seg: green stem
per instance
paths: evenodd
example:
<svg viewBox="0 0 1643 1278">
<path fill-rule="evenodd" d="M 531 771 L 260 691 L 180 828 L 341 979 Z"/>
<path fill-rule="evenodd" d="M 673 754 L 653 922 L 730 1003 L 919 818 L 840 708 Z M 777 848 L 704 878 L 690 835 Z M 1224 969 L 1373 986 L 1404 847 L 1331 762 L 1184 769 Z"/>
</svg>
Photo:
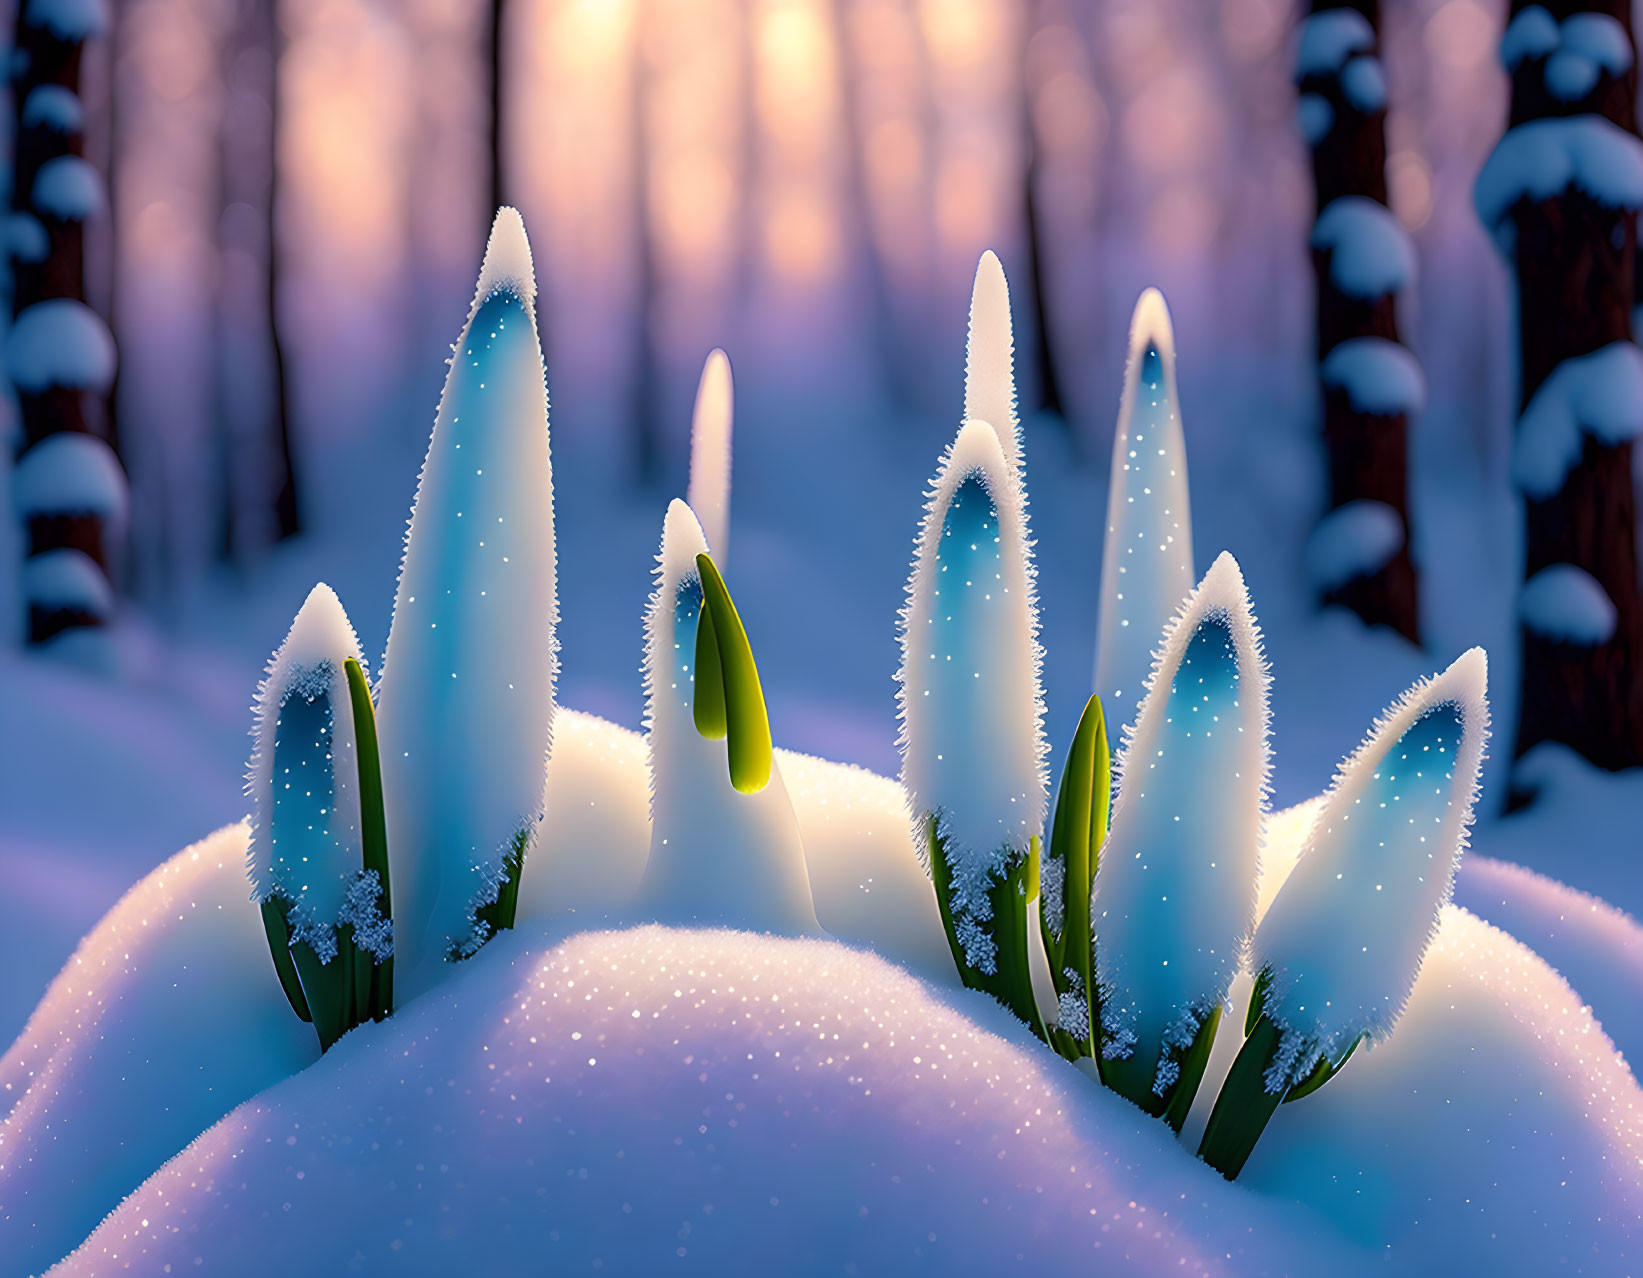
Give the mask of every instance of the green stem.
<svg viewBox="0 0 1643 1278">
<path fill-rule="evenodd" d="M 378 873 L 380 888 L 378 908 L 384 920 L 392 920 L 392 900 L 379 746 L 370 689 L 359 661 L 349 657 L 345 662 L 355 733 L 358 767 L 363 869 Z M 393 1010 L 393 955 L 372 965 L 368 978 L 368 991 L 360 1006 L 373 1019 L 384 1020 Z"/>
<path fill-rule="evenodd" d="M 312 1022 L 312 1017 L 290 949 L 289 927 L 286 914 L 286 905 L 278 899 L 270 897 L 262 901 L 260 907 L 270 952 L 280 984 L 297 1016 L 305 1022 Z"/>
<path fill-rule="evenodd" d="M 327 964 L 322 964 L 307 942 L 297 942 L 289 948 L 300 976 L 322 1052 L 326 1051 L 352 1026 L 349 1016 L 351 989 L 350 973 L 345 970 L 339 937 L 339 953 Z"/>
<path fill-rule="evenodd" d="M 1049 1032 L 1040 1015 L 1031 982 L 1028 911 L 1028 890 L 1038 854 L 1038 838 L 1031 839 L 1028 853 L 996 879 L 989 892 L 992 908 L 990 930 L 995 949 L 993 973 L 971 966 L 958 936 L 951 908 L 951 867 L 944 840 L 939 836 L 935 817 L 927 818 L 926 827 L 933 881 L 947 939 L 963 982 L 968 987 L 989 994 L 1019 1018 L 1045 1043 L 1051 1043 Z"/>
<path fill-rule="evenodd" d="M 1284 1092 L 1269 1092 L 1264 1080 L 1282 1036 L 1273 1021 L 1263 1013 L 1259 1016 L 1227 1075 L 1209 1118 L 1197 1155 L 1231 1181 L 1240 1173 L 1259 1138 L 1283 1098 Z"/>
</svg>

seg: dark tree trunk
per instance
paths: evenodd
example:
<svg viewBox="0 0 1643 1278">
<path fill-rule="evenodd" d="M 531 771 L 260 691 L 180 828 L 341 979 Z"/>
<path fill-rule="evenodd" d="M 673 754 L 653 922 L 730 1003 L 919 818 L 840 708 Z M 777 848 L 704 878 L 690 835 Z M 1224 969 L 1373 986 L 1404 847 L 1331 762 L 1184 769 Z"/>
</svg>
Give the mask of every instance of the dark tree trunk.
<svg viewBox="0 0 1643 1278">
<path fill-rule="evenodd" d="M 279 218 L 282 103 L 279 81 L 284 42 L 276 0 L 239 0 L 232 6 L 223 59 L 225 94 L 219 133 L 218 242 L 216 400 L 223 505 L 218 536 L 220 553 L 229 560 L 268 542 L 287 539 L 301 531 L 300 488 L 291 421 L 289 383 L 279 304 L 283 271 Z M 256 210 L 254 217 L 235 217 L 234 209 Z"/>
<path fill-rule="evenodd" d="M 1408 503 L 1408 414 L 1369 414 L 1356 409 L 1346 394 L 1330 389 L 1324 395 L 1323 436 L 1328 457 L 1328 499 L 1330 512 L 1354 501 L 1373 500 L 1394 511 L 1403 529 L 1401 546 L 1383 565 L 1323 590 L 1322 603 L 1348 607 L 1369 624 L 1386 626 L 1419 643 L 1418 577 L 1411 554 Z M 1330 125 L 1312 145 L 1316 217 L 1341 197 L 1359 197 L 1387 206 L 1385 104 L 1362 110 L 1343 87 L 1342 70 L 1357 57 L 1378 60 L 1379 7 L 1377 0 L 1312 0 L 1313 16 L 1348 8 L 1364 17 L 1375 39 L 1329 71 L 1311 71 L 1299 78 L 1298 89 L 1329 103 Z M 1347 340 L 1370 337 L 1400 342 L 1394 292 L 1366 299 L 1337 288 L 1332 275 L 1333 249 L 1314 250 L 1319 360 Z"/>
<path fill-rule="evenodd" d="M 1515 752 L 1519 757 L 1545 740 L 1566 744 L 1600 767 L 1616 769 L 1643 764 L 1643 604 L 1638 575 L 1636 495 L 1632 475 L 1632 441 L 1606 444 L 1583 432 L 1581 456 L 1556 492 L 1547 497 L 1524 493 L 1525 580 L 1553 565 L 1574 565 L 1597 581 L 1615 608 L 1615 627 L 1608 641 L 1590 644 L 1557 639 L 1523 625 L 1522 689 Z M 1517 296 L 1521 407 L 1525 408 L 1562 362 L 1632 338 L 1632 313 L 1636 298 L 1637 210 L 1608 208 L 1574 185 L 1547 200 L 1520 199 L 1509 212 Z M 1627 133 L 1637 134 L 1635 62 L 1619 77 L 1602 70 L 1585 98 L 1560 100 L 1545 85 L 1546 55 L 1525 59 L 1513 70 L 1509 127 L 1548 117 L 1596 114 Z M 1578 12 L 1608 15 L 1632 38 L 1631 0 L 1538 0 L 1558 22 Z M 1527 0 L 1512 0 L 1511 17 L 1527 7 Z"/>
<path fill-rule="evenodd" d="M 44 302 L 69 305 L 80 313 L 83 328 L 102 327 L 102 322 L 86 305 L 84 209 L 44 206 L 35 199 L 35 182 L 48 162 L 84 155 L 83 117 L 74 128 L 54 110 L 36 112 L 24 123 L 31 92 L 46 85 L 64 89 L 78 97 L 85 41 L 101 33 L 93 23 L 70 35 L 29 22 L 27 4 L 18 4 L 12 84 L 16 126 L 12 194 L 12 212 L 19 223 L 40 228 L 25 252 L 13 242 L 13 314 L 21 321 L 30 308 Z M 104 509 L 51 505 L 39 494 L 29 494 L 21 504 L 26 534 L 25 594 L 30 642 L 42 642 L 71 628 L 97 626 L 106 620 L 105 598 L 111 550 Z M 107 448 L 106 393 L 113 374 L 78 380 L 75 385 L 37 384 L 37 375 L 14 367 L 18 396 L 22 431 L 17 475 L 22 486 L 31 452 L 63 434 L 89 435 Z M 95 591 L 63 594 L 61 571 L 52 582 L 46 565 L 76 564 L 70 576 L 84 582 L 84 569 L 104 578 Z"/>
</svg>

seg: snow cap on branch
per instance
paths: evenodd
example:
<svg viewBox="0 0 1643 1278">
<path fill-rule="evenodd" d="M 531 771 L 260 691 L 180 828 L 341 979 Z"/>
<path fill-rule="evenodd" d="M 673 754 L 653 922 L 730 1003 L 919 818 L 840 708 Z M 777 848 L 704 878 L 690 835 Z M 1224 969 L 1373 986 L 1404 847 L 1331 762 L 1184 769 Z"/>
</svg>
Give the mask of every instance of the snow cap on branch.
<svg viewBox="0 0 1643 1278">
<path fill-rule="evenodd" d="M 101 620 L 112 618 L 116 605 L 115 596 L 105 573 L 91 557 L 79 549 L 66 547 L 49 550 L 23 559 L 20 576 L 23 599 L 29 605 L 47 611 L 77 612 Z"/>
<path fill-rule="evenodd" d="M 1534 119 L 1507 131 L 1486 161 L 1474 185 L 1474 205 L 1481 221 L 1495 232 L 1498 246 L 1509 249 L 1512 229 L 1505 221 L 1519 200 L 1542 201 L 1556 197 L 1572 187 L 1604 207 L 1631 210 L 1643 207 L 1643 140 L 1597 115 Z"/>
<path fill-rule="evenodd" d="M 507 859 L 522 835 L 528 850 L 541 814 L 554 707 L 557 608 L 552 476 L 545 377 L 534 313 L 530 251 L 518 213 L 506 207 L 497 214 L 470 314 L 450 362 L 409 525 L 379 690 L 379 720 L 401 988 L 413 994 L 433 984 L 446 958 L 483 940 L 476 911 L 499 891 Z"/>
<path fill-rule="evenodd" d="M 1268 774 L 1268 670 L 1243 577 L 1233 556 L 1222 553 L 1167 627 L 1138 718 L 1129 728 L 1116 765 L 1120 784 L 1093 891 L 1092 913 L 1105 1055 L 1160 1061 L 1160 1083 L 1167 1086 L 1165 1053 L 1189 1047 L 1205 1017 L 1225 998 L 1254 922 L 1260 841 Z"/>
<path fill-rule="evenodd" d="M 1513 476 L 1521 490 L 1533 499 L 1544 500 L 1558 492 L 1580 459 L 1586 434 L 1604 446 L 1614 446 L 1643 434 L 1643 350 L 1630 341 L 1619 341 L 1559 363 L 1533 395 L 1518 424 L 1513 454 Z"/>
<path fill-rule="evenodd" d="M 293 904 L 291 922 L 298 940 L 307 940 L 320 956 L 334 951 L 333 929 L 362 863 L 356 734 L 344 663 L 350 659 L 364 663 L 356 634 L 338 598 L 327 584 L 314 586 L 269 664 L 254 700 L 253 748 L 245 788 L 254 805 L 247 866 L 255 902 L 279 897 Z"/>
<path fill-rule="evenodd" d="M 116 359 L 114 341 L 104 321 L 86 303 L 66 298 L 50 298 L 27 307 L 16 317 L 7 339 L 6 362 L 11 381 L 19 391 L 35 394 L 56 386 L 106 393 L 113 381 Z"/>
<path fill-rule="evenodd" d="M 1416 261 L 1414 249 L 1406 231 L 1386 206 L 1364 196 L 1346 195 L 1331 201 L 1317 217 L 1310 239 L 1312 249 L 1330 252 L 1329 267 L 1331 281 L 1343 294 L 1368 301 L 1403 289 L 1414 277 Z"/>
<path fill-rule="evenodd" d="M 1117 727 L 1133 722 L 1161 633 L 1194 584 L 1189 490 L 1184 440 L 1176 387 L 1174 338 L 1168 309 L 1162 294 L 1150 287 L 1140 296 L 1132 319 L 1125 379 L 1113 450 L 1101 578 L 1095 689 L 1102 697 L 1109 723 Z"/>
<path fill-rule="evenodd" d="M 819 934 L 802 838 L 778 763 L 773 763 L 769 783 L 753 794 L 738 792 L 725 773 L 725 741 L 703 738 L 694 724 L 697 636 L 703 604 L 703 587 L 696 557 L 709 547 L 691 507 L 676 499 L 667 510 L 653 591 L 645 615 L 646 721 L 651 773 L 652 840 L 640 893 L 641 908 L 663 922 L 723 926 L 790 935 Z"/>
<path fill-rule="evenodd" d="M 1376 500 L 1359 499 L 1342 504 L 1325 514 L 1313 531 L 1306 548 L 1306 567 L 1309 580 L 1320 592 L 1329 593 L 1360 577 L 1378 572 L 1403 548 L 1405 537 L 1403 518 L 1392 506 Z"/>
<path fill-rule="evenodd" d="M 700 522 L 716 564 L 723 569 L 727 560 L 732 467 L 732 443 L 734 404 L 732 369 L 725 351 L 716 348 L 708 355 L 700 377 L 692 417 L 690 469 L 686 501 Z"/>
<path fill-rule="evenodd" d="M 47 30 L 65 43 L 80 43 L 91 39 L 108 30 L 109 14 L 105 0 L 25 0 L 24 21 L 27 26 Z"/>
<path fill-rule="evenodd" d="M 102 439 L 84 432 L 61 432 L 44 437 L 17 461 L 13 477 L 15 505 L 24 517 L 48 514 L 94 514 L 102 520 L 107 531 L 114 532 L 124 523 L 128 506 L 128 491 L 124 473 L 112 449 Z"/>
<path fill-rule="evenodd" d="M 1367 739 L 1340 767 L 1292 870 L 1260 924 L 1251 946 L 1253 971 L 1270 973 L 1262 1007 L 1284 1035 L 1266 1084 L 1273 1092 L 1306 1076 L 1322 1055 L 1335 1063 L 1362 1034 L 1375 1042 L 1391 1032 L 1405 1006 L 1450 890 L 1472 817 L 1488 723 L 1486 656 L 1474 647 L 1436 677 L 1415 683 L 1374 725 Z"/>
<path fill-rule="evenodd" d="M 1042 833 L 1048 800 L 1034 570 L 1023 516 L 1021 488 L 991 425 L 967 420 L 942 459 L 929 494 L 901 619 L 902 662 L 898 674 L 903 780 L 922 831 L 922 820 L 935 815 L 958 877 L 973 869 L 977 879 L 1028 852 L 1031 838 Z"/>
<path fill-rule="evenodd" d="M 975 272 L 970 309 L 966 366 L 964 415 L 967 421 L 987 422 L 997 433 L 1003 454 L 1011 470 L 1019 476 L 1023 463 L 1013 366 L 1013 335 L 1008 286 L 1001 263 L 993 250 L 983 252 Z"/>
<path fill-rule="evenodd" d="M 1331 349 L 1320 365 L 1320 377 L 1326 390 L 1341 390 L 1354 412 L 1375 416 L 1413 415 L 1422 409 L 1425 397 L 1424 375 L 1416 357 L 1402 344 L 1382 337 L 1366 336 L 1347 339 Z"/>
<path fill-rule="evenodd" d="M 31 90 L 24 102 L 20 118 L 21 127 L 25 129 L 42 126 L 62 135 L 70 135 L 82 132 L 84 125 L 84 108 L 78 96 L 69 88 L 56 84 L 39 84 Z"/>
<path fill-rule="evenodd" d="M 1372 50 L 1375 44 L 1375 32 L 1364 15 L 1351 8 L 1342 7 L 1308 15 L 1302 22 L 1296 60 L 1295 78 L 1297 82 L 1313 75 L 1327 75 L 1339 72 L 1352 55 Z"/>
<path fill-rule="evenodd" d="M 1585 645 L 1598 645 L 1608 642 L 1614 635 L 1618 619 L 1618 611 L 1601 583 L 1583 568 L 1571 563 L 1556 563 L 1543 568 L 1530 577 L 1521 590 L 1518 602 L 1519 617 L 1526 628 L 1543 637 L 1558 642 Z"/>
<path fill-rule="evenodd" d="M 75 155 L 59 155 L 45 162 L 37 172 L 31 191 L 30 204 L 36 213 L 64 222 L 83 222 L 99 214 L 105 206 L 102 178 L 95 167 L 82 157 Z"/>
</svg>

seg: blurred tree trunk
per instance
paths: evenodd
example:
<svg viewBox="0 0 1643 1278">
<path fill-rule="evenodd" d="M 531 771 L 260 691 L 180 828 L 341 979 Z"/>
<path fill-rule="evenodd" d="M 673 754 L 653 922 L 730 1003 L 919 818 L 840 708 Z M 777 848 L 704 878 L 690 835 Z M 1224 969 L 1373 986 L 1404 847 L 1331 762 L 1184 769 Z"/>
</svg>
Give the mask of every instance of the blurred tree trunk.
<svg viewBox="0 0 1643 1278">
<path fill-rule="evenodd" d="M 26 555 L 22 577 L 30 642 L 42 642 L 70 628 L 99 626 L 110 618 L 113 597 L 109 577 L 112 525 L 125 517 L 124 479 L 107 439 L 106 397 L 114 372 L 112 335 L 86 302 L 85 221 L 106 209 L 106 191 L 100 175 L 84 160 L 85 109 L 79 94 L 82 57 L 87 42 L 102 34 L 103 15 L 94 8 L 59 11 L 19 0 L 12 67 L 16 120 L 10 239 L 13 273 L 13 323 L 7 359 L 21 414 L 21 450 L 14 475 L 18 507 L 26 525 Z"/>
<path fill-rule="evenodd" d="M 1551 567 L 1579 569 L 1597 583 L 1613 607 L 1614 625 L 1607 639 L 1592 643 L 1522 625 L 1522 690 L 1515 751 L 1519 757 L 1543 741 L 1562 742 L 1599 766 L 1613 770 L 1643 764 L 1643 599 L 1640 595 L 1632 439 L 1609 443 L 1582 429 L 1582 452 L 1552 495 L 1524 492 L 1525 580 Z M 1560 193 L 1541 201 L 1523 194 L 1507 212 L 1513 229 L 1510 257 L 1516 276 L 1521 409 L 1526 407 L 1563 362 L 1631 338 L 1636 293 L 1637 209 L 1615 208 L 1573 183 Z M 1550 39 L 1530 46 L 1511 70 L 1509 129 L 1551 117 L 1586 116 L 1599 126 L 1637 136 L 1635 56 L 1620 75 L 1589 61 L 1590 82 L 1552 65 L 1562 40 L 1541 15 L 1528 15 Z M 1617 25 L 1633 52 L 1631 0 L 1536 0 L 1555 22 L 1590 14 Z M 1513 20 L 1532 6 L 1524 0 L 1512 0 Z"/>
<path fill-rule="evenodd" d="M 232 560 L 259 547 L 295 535 L 301 528 L 299 489 L 289 405 L 288 375 L 279 310 L 283 263 L 278 225 L 279 160 L 282 114 L 279 78 L 284 46 L 279 5 L 272 0 L 236 0 L 231 7 L 222 60 L 224 98 L 219 124 L 216 312 L 214 364 L 222 494 L 219 545 L 224 558 Z"/>
<path fill-rule="evenodd" d="M 1386 210 L 1386 92 L 1379 52 L 1379 0 L 1314 0 L 1304 22 L 1297 76 L 1303 127 L 1308 132 L 1315 186 L 1315 217 L 1321 219 L 1337 199 L 1368 200 Z M 1402 535 L 1396 550 L 1375 569 L 1321 585 L 1323 603 L 1346 606 L 1371 625 L 1385 625 L 1419 644 L 1418 580 L 1411 554 L 1408 509 L 1408 451 L 1409 411 L 1363 412 L 1341 385 L 1324 384 L 1324 437 L 1328 460 L 1328 509 L 1318 535 L 1326 535 L 1331 514 L 1351 502 L 1377 502 L 1393 512 Z M 1364 338 L 1400 343 L 1396 306 L 1397 285 L 1377 295 L 1364 297 L 1362 287 L 1343 288 L 1337 257 L 1345 252 L 1368 253 L 1372 245 L 1319 247 L 1315 241 L 1312 253 L 1316 277 L 1317 351 L 1321 363 L 1341 343 Z M 1408 239 L 1387 210 L 1381 230 L 1406 244 Z"/>
<path fill-rule="evenodd" d="M 504 176 L 504 121 L 505 101 L 504 66 L 505 62 L 504 43 L 508 11 L 506 0 L 490 0 L 487 40 L 489 110 L 488 131 L 488 157 L 489 203 L 486 225 L 500 207 L 507 203 Z"/>
<path fill-rule="evenodd" d="M 649 66 L 646 23 L 647 7 L 642 0 L 635 0 L 631 48 L 631 105 L 632 221 L 635 255 L 631 421 L 634 429 L 637 479 L 647 485 L 660 475 L 663 463 L 660 418 L 661 381 L 654 330 L 658 288 L 658 272 L 650 182 Z"/>
<path fill-rule="evenodd" d="M 1034 357 L 1040 409 L 1066 420 L 1062 378 L 1055 349 L 1053 311 L 1049 293 L 1052 265 L 1049 260 L 1048 232 L 1041 205 L 1040 181 L 1043 165 L 1036 110 L 1039 85 L 1031 54 L 1032 38 L 1042 24 L 1043 0 L 1029 0 L 1024 22 L 1022 72 L 1023 225 L 1027 251 L 1030 303 L 1033 309 Z"/>
</svg>

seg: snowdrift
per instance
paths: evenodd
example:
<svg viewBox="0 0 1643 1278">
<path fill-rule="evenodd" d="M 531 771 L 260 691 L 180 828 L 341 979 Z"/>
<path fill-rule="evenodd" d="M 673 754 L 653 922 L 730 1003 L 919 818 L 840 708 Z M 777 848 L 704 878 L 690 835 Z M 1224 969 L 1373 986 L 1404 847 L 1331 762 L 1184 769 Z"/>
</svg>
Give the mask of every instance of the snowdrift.
<svg viewBox="0 0 1643 1278">
<path fill-rule="evenodd" d="M 1213 1060 L 1185 1143 L 1042 1048 L 994 1004 L 958 984 L 898 784 L 859 769 L 781 754 L 806 845 L 818 919 L 842 943 L 628 926 L 649 840 L 643 738 L 590 716 L 561 712 L 549 774 L 545 839 L 525 869 L 518 933 L 500 938 L 434 992 L 347 1036 L 324 1060 L 278 990 L 244 878 L 245 826 L 230 827 L 175 857 L 136 886 L 79 947 L 0 1068 L 0 1272 L 38 1273 L 78 1247 L 60 1272 L 436 1272 L 542 1263 L 623 1272 L 664 1263 L 697 1273 L 1014 1269 L 1084 1256 L 1088 1272 L 1299 1273 L 1431 1268 L 1539 1274 L 1571 1259 L 1591 1274 L 1635 1271 L 1643 1201 L 1643 1093 L 1580 995 L 1527 945 L 1449 906 L 1398 1031 L 1305 1105 L 1281 1108 L 1237 1186 L 1223 1182 L 1188 1153 L 1235 1043 Z M 1635 1016 L 1636 924 L 1614 911 L 1578 947 L 1598 1015 Z M 1526 925 L 1584 899 L 1543 881 L 1522 883 L 1481 861 L 1463 867 L 1457 899 L 1515 909 Z M 1263 911 L 1305 837 L 1315 803 L 1269 819 Z"/>
</svg>

